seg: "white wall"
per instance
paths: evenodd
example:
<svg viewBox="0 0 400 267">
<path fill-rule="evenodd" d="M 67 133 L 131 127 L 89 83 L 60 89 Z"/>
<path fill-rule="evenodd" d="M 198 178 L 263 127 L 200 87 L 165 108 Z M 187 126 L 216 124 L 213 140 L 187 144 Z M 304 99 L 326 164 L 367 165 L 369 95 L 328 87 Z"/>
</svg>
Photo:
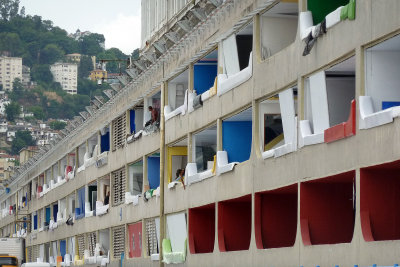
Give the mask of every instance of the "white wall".
<svg viewBox="0 0 400 267">
<path fill-rule="evenodd" d="M 297 30 L 297 18 L 281 18 L 273 17 L 261 16 L 261 39 L 262 55 L 264 59 L 278 52 L 289 45 L 294 42 L 296 36 Z"/>
<path fill-rule="evenodd" d="M 142 186 L 143 182 L 143 163 L 142 165 L 136 164 L 131 164 L 133 165 L 129 165 L 129 191 L 135 195 L 137 194 L 141 194 L 142 190 L 143 190 Z"/>
<path fill-rule="evenodd" d="M 142 109 L 135 109 L 135 122 L 136 132 L 137 132 L 143 129 L 143 118 L 144 110 Z"/>
<path fill-rule="evenodd" d="M 378 111 L 382 109 L 382 101 L 400 101 L 400 51 L 367 51 L 365 60 L 366 74 L 366 85 L 365 93 L 373 98 L 374 110 Z"/>
<path fill-rule="evenodd" d="M 281 114 L 280 109 L 279 100 L 267 100 L 261 103 L 260 102 L 259 111 L 259 131 L 261 151 L 264 151 L 264 126 L 265 128 L 264 121 L 264 114 Z"/>
<path fill-rule="evenodd" d="M 104 249 L 107 251 L 110 249 L 110 239 L 109 230 L 107 229 L 105 230 L 100 230 L 99 233 L 99 242 L 103 248 Z"/>
<path fill-rule="evenodd" d="M 343 122 L 347 121 L 350 113 L 350 106 L 351 102 L 355 97 L 355 77 L 334 77 L 336 78 L 326 77 L 327 91 L 329 112 L 329 120 L 330 126 L 333 126 Z"/>
</svg>

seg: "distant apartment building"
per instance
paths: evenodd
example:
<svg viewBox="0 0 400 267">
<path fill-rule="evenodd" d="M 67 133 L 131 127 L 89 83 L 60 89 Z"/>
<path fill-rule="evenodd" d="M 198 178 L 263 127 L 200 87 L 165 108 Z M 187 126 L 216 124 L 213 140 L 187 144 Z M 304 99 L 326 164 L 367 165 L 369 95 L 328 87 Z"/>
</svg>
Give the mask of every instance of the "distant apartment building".
<svg viewBox="0 0 400 267">
<path fill-rule="evenodd" d="M 0 83 L 3 87 L 4 92 L 5 91 L 11 91 L 13 88 L 13 82 L 15 78 L 19 78 L 22 82 L 22 58 L 18 57 L 16 57 L 0 56 Z"/>
<path fill-rule="evenodd" d="M 77 63 L 81 63 L 80 62 L 82 55 L 78 53 L 71 53 L 73 54 L 69 54 L 65 55 L 65 56 L 67 60 L 68 61 Z"/>
<path fill-rule="evenodd" d="M 29 86 L 31 82 L 30 73 L 30 68 L 27 66 L 23 65 L 22 68 L 22 83 L 25 87 Z"/>
<path fill-rule="evenodd" d="M 29 146 L 20 150 L 20 163 L 21 165 L 25 163 L 26 162 L 38 152 L 38 146 Z"/>
<path fill-rule="evenodd" d="M 52 74 L 53 74 L 54 80 L 55 82 L 59 82 L 61 85 L 63 90 L 70 94 L 77 94 L 77 77 L 78 69 L 77 64 L 71 63 L 56 63 L 52 65 L 51 65 L 50 69 Z"/>
<path fill-rule="evenodd" d="M 12 156 L 4 153 L 0 153 L 0 181 L 2 181 L 8 179 L 11 173 L 14 171 L 15 161 L 17 158 L 16 156 Z"/>
</svg>

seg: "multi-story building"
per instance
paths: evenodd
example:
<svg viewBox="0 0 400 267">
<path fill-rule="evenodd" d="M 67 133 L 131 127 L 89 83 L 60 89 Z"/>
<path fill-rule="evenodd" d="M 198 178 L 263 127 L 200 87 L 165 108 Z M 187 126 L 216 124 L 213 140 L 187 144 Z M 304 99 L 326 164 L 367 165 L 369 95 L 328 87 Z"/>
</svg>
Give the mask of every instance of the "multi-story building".
<svg viewBox="0 0 400 267">
<path fill-rule="evenodd" d="M 167 19 L 159 18 L 153 32 L 147 33 L 139 58 L 119 79 L 121 85 L 105 92 L 110 99 L 96 98 L 82 115 L 86 120 L 69 124 L 52 146 L 44 149 L 9 179 L 7 189 L 0 197 L 2 216 L 0 227 L 3 236 L 28 234 L 26 239 L 28 262 L 39 258 L 53 263 L 58 256 L 73 261 L 75 265 L 150 266 L 178 263 L 182 266 L 283 266 L 392 266 L 399 263 L 398 248 L 400 241 L 400 209 L 398 203 L 400 188 L 400 145 L 399 140 L 400 68 L 400 6 L 397 0 L 324 1 L 320 0 L 278 1 L 256 0 L 192 0 Z M 172 4 L 178 1 L 144 0 L 141 10 L 159 16 L 154 9 L 161 3 Z M 16 217 L 8 215 L 19 209 L 31 223 L 16 225 Z M 147 24 L 147 13 L 141 16 Z"/>
<path fill-rule="evenodd" d="M 26 87 L 29 87 L 31 83 L 30 70 L 31 69 L 27 66 L 23 65 L 22 68 L 22 82 L 21 80 L 22 84 Z"/>
<path fill-rule="evenodd" d="M 107 80 L 107 71 L 105 70 L 99 69 L 95 69 L 90 72 L 90 77 L 89 75 L 90 80 L 94 81 L 103 80 Z"/>
<path fill-rule="evenodd" d="M 4 92 L 5 91 L 9 91 L 13 90 L 13 83 L 16 78 L 20 79 L 22 82 L 22 58 L 18 57 L 16 57 L 0 56 L 0 83 L 3 87 Z"/>
<path fill-rule="evenodd" d="M 55 82 L 59 82 L 61 85 L 63 90 L 70 94 L 77 94 L 77 81 L 78 69 L 77 64 L 73 63 L 63 63 L 59 62 L 50 66 L 50 70 L 53 75 L 53 78 Z"/>
<path fill-rule="evenodd" d="M 20 150 L 19 154 L 20 160 L 20 164 L 22 165 L 35 155 L 38 151 L 39 150 L 38 146 L 29 146 Z"/>
</svg>

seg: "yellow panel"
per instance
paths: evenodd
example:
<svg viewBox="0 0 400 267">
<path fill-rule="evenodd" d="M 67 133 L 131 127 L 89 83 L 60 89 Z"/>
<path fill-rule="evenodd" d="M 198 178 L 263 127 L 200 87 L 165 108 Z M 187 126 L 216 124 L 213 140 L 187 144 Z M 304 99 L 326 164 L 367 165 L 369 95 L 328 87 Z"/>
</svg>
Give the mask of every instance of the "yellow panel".
<svg viewBox="0 0 400 267">
<path fill-rule="evenodd" d="M 281 2 L 285 2 L 294 3 L 298 3 L 298 0 L 281 0 Z"/>
<path fill-rule="evenodd" d="M 172 156 L 187 156 L 187 147 L 168 147 L 167 152 L 168 165 L 167 166 L 168 179 L 169 183 L 172 182 Z"/>
</svg>

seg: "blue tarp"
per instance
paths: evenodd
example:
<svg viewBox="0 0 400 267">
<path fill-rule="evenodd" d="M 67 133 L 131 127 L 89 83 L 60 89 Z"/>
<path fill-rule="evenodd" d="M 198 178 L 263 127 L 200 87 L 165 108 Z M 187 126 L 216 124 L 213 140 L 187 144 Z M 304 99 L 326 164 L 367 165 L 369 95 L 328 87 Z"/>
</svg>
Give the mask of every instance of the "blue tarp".
<svg viewBox="0 0 400 267">
<path fill-rule="evenodd" d="M 76 219 L 80 219 L 84 217 L 85 215 L 85 189 L 84 187 L 78 190 L 78 207 L 74 210 L 76 210 Z"/>
<path fill-rule="evenodd" d="M 251 151 L 252 137 L 252 121 L 224 121 L 222 127 L 223 141 L 223 150 L 227 151 L 228 157 L 228 162 L 242 162 L 248 160 L 250 156 Z"/>
<path fill-rule="evenodd" d="M 62 260 L 64 261 L 64 257 L 66 253 L 66 241 L 64 240 L 60 240 L 60 255 L 62 256 Z"/>
<path fill-rule="evenodd" d="M 106 152 L 104 151 L 109 151 L 110 149 L 110 134 L 109 132 L 105 133 L 107 134 L 101 135 L 101 153 Z"/>
<path fill-rule="evenodd" d="M 34 215 L 34 224 L 33 227 L 35 231 L 37 228 L 37 215 Z"/>
<path fill-rule="evenodd" d="M 130 110 L 130 132 L 132 133 L 136 131 L 135 124 L 135 110 L 131 109 L 133 110 Z"/>
<path fill-rule="evenodd" d="M 148 157 L 148 178 L 150 189 L 155 189 L 159 186 L 160 182 L 160 158 L 159 156 L 153 157 Z"/>
<path fill-rule="evenodd" d="M 57 218 L 58 208 L 58 204 L 55 204 L 53 207 L 53 212 L 54 222 L 57 222 Z"/>
<path fill-rule="evenodd" d="M 194 90 L 195 88 L 197 95 L 201 94 L 208 90 L 213 86 L 215 78 L 216 78 L 217 74 L 217 63 L 214 61 L 210 62 L 201 62 L 206 64 L 207 65 L 202 65 L 198 64 L 194 65 Z"/>
</svg>

